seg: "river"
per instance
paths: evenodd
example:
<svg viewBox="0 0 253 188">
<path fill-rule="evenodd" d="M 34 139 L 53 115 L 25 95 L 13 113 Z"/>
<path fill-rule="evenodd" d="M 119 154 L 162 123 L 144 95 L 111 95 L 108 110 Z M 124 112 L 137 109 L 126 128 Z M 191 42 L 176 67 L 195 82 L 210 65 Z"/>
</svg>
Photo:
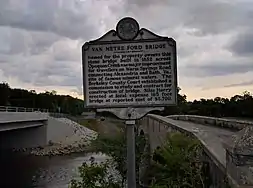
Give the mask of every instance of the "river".
<svg viewBox="0 0 253 188">
<path fill-rule="evenodd" d="M 77 177 L 77 167 L 81 165 L 84 161 L 88 161 L 91 156 L 95 157 L 96 161 L 103 161 L 107 158 L 105 155 L 95 154 L 83 154 L 85 153 L 78 154 L 74 154 L 67 156 L 42 157 L 34 156 L 27 156 L 15 153 L 12 153 L 4 151 L 0 151 L 0 188 L 7 188 L 11 187 L 16 188 L 67 188 L 70 180 L 74 177 Z"/>
</svg>

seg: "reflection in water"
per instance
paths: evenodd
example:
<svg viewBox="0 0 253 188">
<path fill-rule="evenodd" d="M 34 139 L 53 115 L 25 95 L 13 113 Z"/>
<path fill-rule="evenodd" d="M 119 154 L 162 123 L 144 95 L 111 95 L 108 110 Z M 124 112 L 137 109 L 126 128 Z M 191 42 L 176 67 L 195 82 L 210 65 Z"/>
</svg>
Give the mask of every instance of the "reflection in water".
<svg viewBox="0 0 253 188">
<path fill-rule="evenodd" d="M 108 158 L 104 155 L 100 154 L 75 154 L 68 156 L 44 157 L 27 156 L 12 153 L 4 151 L 0 151 L 0 187 L 3 188 L 7 187 L 24 188 L 67 188 L 70 181 L 73 177 L 77 177 L 77 169 L 84 161 L 88 161 L 91 156 L 95 157 L 97 162 L 104 161 Z"/>
</svg>

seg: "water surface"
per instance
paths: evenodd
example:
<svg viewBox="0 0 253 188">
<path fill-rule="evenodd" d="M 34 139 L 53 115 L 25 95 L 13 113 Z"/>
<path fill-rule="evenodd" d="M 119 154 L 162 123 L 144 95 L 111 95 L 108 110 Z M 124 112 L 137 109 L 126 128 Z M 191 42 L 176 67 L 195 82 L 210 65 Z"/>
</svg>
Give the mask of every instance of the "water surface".
<svg viewBox="0 0 253 188">
<path fill-rule="evenodd" d="M 84 162 L 89 160 L 92 155 L 99 162 L 104 161 L 108 158 L 104 155 L 100 154 L 74 154 L 67 156 L 44 157 L 30 156 L 25 156 L 20 154 L 7 152 L 5 151 L 0 151 L 0 170 L 1 174 L 0 179 L 0 188 L 7 188 L 11 187 L 16 188 L 67 188 L 70 181 L 73 177 L 77 177 L 77 168 Z"/>
</svg>

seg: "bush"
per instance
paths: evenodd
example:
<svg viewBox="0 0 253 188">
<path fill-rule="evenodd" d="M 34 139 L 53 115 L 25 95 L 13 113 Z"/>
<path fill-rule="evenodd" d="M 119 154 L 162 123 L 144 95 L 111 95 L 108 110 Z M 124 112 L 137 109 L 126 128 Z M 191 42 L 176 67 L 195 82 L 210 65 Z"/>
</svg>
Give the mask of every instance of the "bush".
<svg viewBox="0 0 253 188">
<path fill-rule="evenodd" d="M 126 181 L 126 175 L 127 171 L 126 166 L 127 148 L 126 137 L 123 133 L 119 133 L 113 137 L 110 137 L 106 135 L 98 135 L 97 139 L 93 141 L 92 142 L 92 146 L 97 152 L 101 152 L 111 157 L 111 163 L 110 163 L 113 168 L 119 172 L 121 185 L 122 187 L 125 185 Z M 143 154 L 145 143 L 144 135 L 136 135 L 136 178 L 138 183 L 139 177 L 139 165 L 140 161 L 144 154 Z"/>
<path fill-rule="evenodd" d="M 199 141 L 195 139 L 186 136 L 180 133 L 170 133 L 164 145 L 156 150 L 153 157 L 153 161 L 148 172 L 147 176 L 151 178 L 150 186 L 153 188 L 185 188 L 189 187 L 196 188 L 201 188 L 205 187 L 205 180 L 207 175 L 203 173 L 203 164 L 200 160 L 203 150 Z M 111 157 L 111 161 L 108 161 L 99 165 L 93 162 L 90 166 L 85 163 L 78 169 L 82 180 L 78 182 L 77 180 L 72 180 L 71 184 L 72 188 L 115 188 L 124 187 L 126 180 L 126 149 L 127 151 L 126 142 L 126 137 L 123 133 L 111 137 L 100 135 L 92 142 L 92 146 L 96 149 L 97 152 L 101 152 Z M 139 168 L 141 160 L 145 157 L 144 151 L 145 141 L 144 135 L 136 135 L 136 164 L 137 186 L 138 184 Z M 114 181 L 112 176 L 107 177 L 109 173 L 109 167 L 113 168 L 119 172 L 120 176 L 118 180 Z"/>
<path fill-rule="evenodd" d="M 174 187 L 187 187 L 200 188 L 204 187 L 204 179 L 205 175 L 202 172 L 202 163 L 200 159 L 203 150 L 199 141 L 195 139 L 186 136 L 180 133 L 170 133 L 166 141 L 162 147 L 156 150 L 153 157 L 154 161 L 152 165 L 151 170 L 152 174 L 150 174 L 151 178 L 153 176 L 152 180 L 152 184 L 153 188 Z"/>
<path fill-rule="evenodd" d="M 94 160 L 94 158 L 91 158 L 90 161 L 91 162 L 90 164 L 86 163 L 84 163 L 78 168 L 81 179 L 80 180 L 74 179 L 71 182 L 69 187 L 72 188 L 120 188 L 120 186 L 119 182 L 115 181 L 115 180 L 111 174 L 110 176 L 110 168 L 108 163 L 107 162 L 98 164 Z"/>
</svg>

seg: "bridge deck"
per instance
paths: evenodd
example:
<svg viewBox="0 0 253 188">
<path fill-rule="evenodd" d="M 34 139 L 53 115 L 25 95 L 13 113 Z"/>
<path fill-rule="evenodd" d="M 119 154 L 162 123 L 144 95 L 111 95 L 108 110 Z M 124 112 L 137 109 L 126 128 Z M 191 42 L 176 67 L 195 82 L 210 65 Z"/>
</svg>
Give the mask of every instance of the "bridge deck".
<svg viewBox="0 0 253 188">
<path fill-rule="evenodd" d="M 206 146 L 212 153 L 222 164 L 225 168 L 226 162 L 226 153 L 223 144 L 225 141 L 227 137 L 231 136 L 234 132 L 233 132 L 229 130 L 216 127 L 212 126 L 207 126 L 190 122 L 175 120 L 171 120 L 183 129 L 193 132 L 196 135 L 203 141 Z"/>
<path fill-rule="evenodd" d="M 0 124 L 11 123 L 21 122 L 28 121 L 40 121 L 47 120 L 47 118 L 46 114 L 33 112 L 1 112 L 0 115 Z"/>
<path fill-rule="evenodd" d="M 234 135 L 232 134 L 236 133 L 230 130 L 208 125 L 199 124 L 191 122 L 178 120 L 174 120 L 166 117 L 163 117 L 159 116 L 159 119 L 164 121 L 179 128 L 184 130 L 188 132 L 191 132 L 198 137 L 201 141 L 208 149 L 214 157 L 214 158 L 220 167 L 221 164 L 224 168 L 226 165 L 226 152 L 224 147 L 223 144 L 229 136 Z"/>
<path fill-rule="evenodd" d="M 46 114 L 33 112 L 0 112 L 0 132 L 13 130 L 30 128 L 35 127 L 43 126 L 45 121 L 47 121 L 47 117 Z"/>
</svg>

